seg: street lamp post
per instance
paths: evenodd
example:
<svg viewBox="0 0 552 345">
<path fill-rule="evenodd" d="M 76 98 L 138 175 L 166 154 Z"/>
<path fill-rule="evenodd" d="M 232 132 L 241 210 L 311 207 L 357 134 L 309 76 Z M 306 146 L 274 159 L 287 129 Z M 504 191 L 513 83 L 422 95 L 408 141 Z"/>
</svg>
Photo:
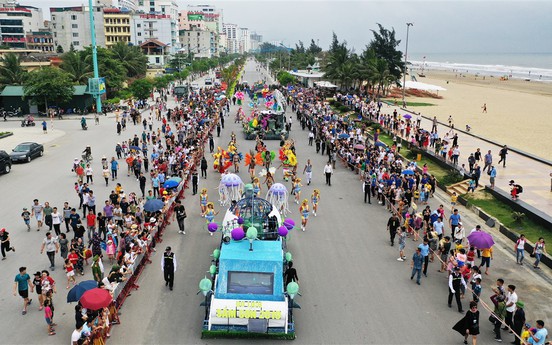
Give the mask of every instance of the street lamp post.
<svg viewBox="0 0 552 345">
<path fill-rule="evenodd" d="M 406 105 L 405 100 L 405 93 L 406 87 L 405 82 L 406 82 L 407 62 L 408 40 L 409 38 L 409 27 L 414 25 L 412 24 L 414 23 L 406 23 L 407 27 L 406 45 L 405 50 L 405 69 L 403 75 L 403 87 L 402 98 L 403 106 L 405 106 Z"/>
<path fill-rule="evenodd" d="M 93 65 L 94 79 L 96 79 L 96 82 L 99 82 L 99 76 L 98 63 L 97 54 L 96 39 L 94 22 L 93 5 L 93 0 L 89 0 L 89 11 L 90 29 L 92 49 L 92 55 Z M 98 89 L 98 93 L 96 95 L 96 112 L 99 113 L 102 111 L 101 96 Z"/>
</svg>

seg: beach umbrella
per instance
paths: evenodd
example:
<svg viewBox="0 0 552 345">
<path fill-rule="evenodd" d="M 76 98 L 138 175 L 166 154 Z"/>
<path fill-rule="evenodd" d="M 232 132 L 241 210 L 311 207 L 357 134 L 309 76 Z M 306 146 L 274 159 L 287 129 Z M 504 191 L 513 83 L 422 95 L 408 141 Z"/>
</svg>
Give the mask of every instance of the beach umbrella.
<svg viewBox="0 0 552 345">
<path fill-rule="evenodd" d="M 468 236 L 467 236 L 470 246 L 474 246 L 474 247 L 482 249 L 487 248 L 491 248 L 495 243 L 492 237 L 489 233 L 481 231 L 474 231 Z"/>
<path fill-rule="evenodd" d="M 401 174 L 406 175 L 413 175 L 415 174 L 414 171 L 410 170 L 403 170 L 401 173 Z"/>
<path fill-rule="evenodd" d="M 408 119 L 410 119 L 412 116 L 409 114 L 405 114 L 404 113 L 403 118 Z"/>
<path fill-rule="evenodd" d="M 350 138 L 350 135 L 346 133 L 343 133 L 339 134 L 338 138 L 341 139 L 346 139 Z"/>
<path fill-rule="evenodd" d="M 82 306 L 90 310 L 98 310 L 108 306 L 114 301 L 108 290 L 99 288 L 95 288 L 85 292 L 79 300 Z"/>
<path fill-rule="evenodd" d="M 83 294 L 87 291 L 98 287 L 98 283 L 96 281 L 92 280 L 88 280 L 80 282 L 76 285 L 70 290 L 69 291 L 67 295 L 67 303 L 75 302 L 79 301 Z"/>
<path fill-rule="evenodd" d="M 148 199 L 144 205 L 143 209 L 148 212 L 155 212 L 160 210 L 164 207 L 164 203 L 162 200 L 158 199 L 150 199 L 149 201 Z"/>
<path fill-rule="evenodd" d="M 165 182 L 163 186 L 165 187 L 163 188 L 174 188 L 178 186 L 179 182 L 173 180 L 169 180 Z"/>
</svg>

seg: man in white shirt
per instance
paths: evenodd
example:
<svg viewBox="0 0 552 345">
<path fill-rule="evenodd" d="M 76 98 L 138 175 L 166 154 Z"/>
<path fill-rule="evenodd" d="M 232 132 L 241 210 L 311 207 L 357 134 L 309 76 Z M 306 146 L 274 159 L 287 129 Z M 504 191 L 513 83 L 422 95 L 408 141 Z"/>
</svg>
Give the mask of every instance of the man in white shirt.
<svg viewBox="0 0 552 345">
<path fill-rule="evenodd" d="M 508 285 L 508 290 L 506 294 L 506 315 L 505 319 L 506 325 L 510 327 L 511 329 L 513 326 L 513 314 L 516 308 L 516 302 L 518 301 L 518 297 L 515 291 L 516 287 L 515 285 Z M 508 328 L 504 326 L 503 330 L 508 330 Z"/>
<path fill-rule="evenodd" d="M 330 161 L 328 161 L 325 166 L 324 168 L 324 172 L 326 177 L 326 185 L 332 186 L 331 185 L 331 177 L 333 173 L 333 171 L 332 166 Z"/>
</svg>

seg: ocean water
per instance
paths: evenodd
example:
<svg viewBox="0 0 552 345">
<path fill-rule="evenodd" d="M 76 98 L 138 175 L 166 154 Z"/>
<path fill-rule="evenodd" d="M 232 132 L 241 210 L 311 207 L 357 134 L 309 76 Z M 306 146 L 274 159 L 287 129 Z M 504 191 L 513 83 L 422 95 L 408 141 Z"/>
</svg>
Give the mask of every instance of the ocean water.
<svg viewBox="0 0 552 345">
<path fill-rule="evenodd" d="M 419 72 L 423 66 L 427 70 L 435 70 L 454 71 L 460 73 L 487 75 L 492 75 L 496 77 L 508 76 L 509 78 L 524 79 L 535 81 L 552 82 L 552 53 L 515 53 L 493 54 L 455 53 L 432 53 L 430 54 L 410 54 L 408 61 L 412 63 L 412 68 Z"/>
</svg>

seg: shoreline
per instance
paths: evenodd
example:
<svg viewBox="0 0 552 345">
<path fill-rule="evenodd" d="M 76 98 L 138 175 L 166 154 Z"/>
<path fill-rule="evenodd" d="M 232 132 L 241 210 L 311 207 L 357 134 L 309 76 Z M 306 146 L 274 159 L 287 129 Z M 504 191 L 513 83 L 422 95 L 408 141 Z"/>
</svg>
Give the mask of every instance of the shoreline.
<svg viewBox="0 0 552 345">
<path fill-rule="evenodd" d="M 552 126 L 552 84 L 540 82 L 532 82 L 516 79 L 502 80 L 496 77 L 441 71 L 425 70 L 426 78 L 416 78 L 421 82 L 443 87 L 448 90 L 438 92 L 442 99 L 413 97 L 407 97 L 408 102 L 424 102 L 434 104 L 433 106 L 423 106 L 409 107 L 410 111 L 421 112 L 424 116 L 431 117 L 436 116 L 439 121 L 445 123 L 451 114 L 456 128 L 464 130 L 466 125 L 471 126 L 471 133 L 496 142 L 502 143 L 541 157 L 547 160 L 552 160 L 552 153 L 548 150 L 547 139 L 550 135 L 549 130 Z M 483 113 L 482 108 L 485 103 L 487 107 L 487 112 Z"/>
</svg>

